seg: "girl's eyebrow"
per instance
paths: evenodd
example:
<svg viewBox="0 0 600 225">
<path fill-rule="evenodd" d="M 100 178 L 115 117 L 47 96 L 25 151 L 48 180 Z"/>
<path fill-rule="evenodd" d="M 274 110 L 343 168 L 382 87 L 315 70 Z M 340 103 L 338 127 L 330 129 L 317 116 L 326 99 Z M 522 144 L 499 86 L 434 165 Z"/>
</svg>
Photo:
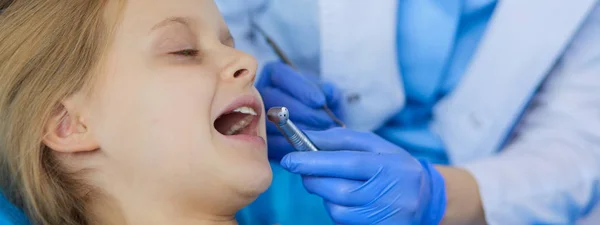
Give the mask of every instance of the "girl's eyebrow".
<svg viewBox="0 0 600 225">
<path fill-rule="evenodd" d="M 189 18 L 181 17 L 169 17 L 153 26 L 150 30 L 150 32 L 154 31 L 163 27 L 164 27 L 175 24 L 181 24 L 186 26 L 189 27 L 189 23 L 190 19 Z"/>
</svg>

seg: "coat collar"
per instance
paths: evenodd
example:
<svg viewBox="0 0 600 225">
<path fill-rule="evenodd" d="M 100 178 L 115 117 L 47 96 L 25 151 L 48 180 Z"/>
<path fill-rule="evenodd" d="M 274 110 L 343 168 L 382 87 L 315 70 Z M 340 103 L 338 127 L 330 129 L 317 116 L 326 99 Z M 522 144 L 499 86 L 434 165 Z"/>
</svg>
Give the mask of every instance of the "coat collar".
<svg viewBox="0 0 600 225">
<path fill-rule="evenodd" d="M 500 0 L 487 30 L 467 72 L 452 94 L 439 103 L 435 110 L 435 122 L 431 125 L 439 134 L 446 144 L 450 158 L 456 164 L 491 154 L 499 148 L 516 120 L 522 112 L 535 92 L 562 54 L 597 1 L 593 0 L 577 0 L 573 1 L 555 0 Z"/>
</svg>

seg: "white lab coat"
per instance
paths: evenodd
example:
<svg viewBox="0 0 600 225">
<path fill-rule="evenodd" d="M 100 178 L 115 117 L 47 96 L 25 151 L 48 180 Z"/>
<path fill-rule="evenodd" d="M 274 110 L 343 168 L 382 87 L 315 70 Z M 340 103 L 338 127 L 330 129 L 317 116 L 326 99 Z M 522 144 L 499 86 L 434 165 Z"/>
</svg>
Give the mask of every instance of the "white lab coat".
<svg viewBox="0 0 600 225">
<path fill-rule="evenodd" d="M 498 5 L 471 63 L 465 75 L 452 93 L 436 105 L 431 127 L 444 141 L 451 162 L 470 171 L 478 182 L 488 224 L 569 224 L 586 215 L 600 197 L 600 31 L 600 8 L 597 0 L 499 0 Z M 396 58 L 396 0 L 288 0 L 284 1 L 252 0 L 216 0 L 229 24 L 238 46 L 256 56 L 262 62 L 277 59 L 264 40 L 253 35 L 249 21 L 250 17 L 281 45 L 286 53 L 306 71 L 318 73 L 326 80 L 336 83 L 347 95 L 360 96 L 360 100 L 345 104 L 347 123 L 353 128 L 366 130 L 378 127 L 403 107 L 405 99 Z M 303 67 L 317 58 L 321 67 Z M 528 110 L 520 117 L 526 105 Z M 517 120 L 519 125 L 511 130 Z"/>
</svg>

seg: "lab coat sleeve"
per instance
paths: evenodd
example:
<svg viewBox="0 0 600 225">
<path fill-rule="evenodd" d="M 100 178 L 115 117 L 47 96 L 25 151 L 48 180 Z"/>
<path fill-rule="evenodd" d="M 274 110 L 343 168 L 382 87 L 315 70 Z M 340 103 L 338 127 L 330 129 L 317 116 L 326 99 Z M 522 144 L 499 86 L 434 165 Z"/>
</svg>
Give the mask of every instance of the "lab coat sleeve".
<svg viewBox="0 0 600 225">
<path fill-rule="evenodd" d="M 574 224 L 579 218 L 584 216 L 594 207 L 600 196 L 600 20 L 600 15 L 591 15 L 575 37 L 540 89 L 516 128 L 507 146 L 498 155 L 461 165 L 474 176 L 478 184 L 488 224 Z"/>
</svg>

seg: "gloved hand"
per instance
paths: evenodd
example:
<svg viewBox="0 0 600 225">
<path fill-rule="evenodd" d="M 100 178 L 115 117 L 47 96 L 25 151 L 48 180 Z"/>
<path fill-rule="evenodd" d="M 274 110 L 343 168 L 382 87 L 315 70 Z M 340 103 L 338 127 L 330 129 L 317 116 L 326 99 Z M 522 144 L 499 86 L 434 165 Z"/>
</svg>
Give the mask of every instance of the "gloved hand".
<svg viewBox="0 0 600 225">
<path fill-rule="evenodd" d="M 402 149 L 372 133 L 358 132 L 341 128 L 336 128 L 326 131 L 305 131 L 307 135 L 321 151 L 317 152 L 294 152 L 287 155 L 281 160 L 281 165 L 290 172 L 303 175 L 303 182 L 305 187 L 310 193 L 318 195 L 324 199 L 329 214 L 336 223 L 349 225 L 354 224 L 439 224 L 444 214 L 446 206 L 446 201 L 444 181 L 439 172 L 429 163 L 417 160 Z"/>
<path fill-rule="evenodd" d="M 341 115 L 341 94 L 333 84 L 318 81 L 315 76 L 300 74 L 292 68 L 280 62 L 274 62 L 264 66 L 261 76 L 255 85 L 262 97 L 267 111 L 270 107 L 282 106 L 287 107 L 290 112 L 290 118 L 295 124 L 299 128 L 303 130 L 324 130 L 336 126 L 334 122 L 322 108 L 326 103 L 339 119 Z M 267 134 L 269 157 L 270 159 L 279 160 L 286 154 L 295 150 L 280 133 L 277 129 L 275 125 L 267 121 Z"/>
</svg>

